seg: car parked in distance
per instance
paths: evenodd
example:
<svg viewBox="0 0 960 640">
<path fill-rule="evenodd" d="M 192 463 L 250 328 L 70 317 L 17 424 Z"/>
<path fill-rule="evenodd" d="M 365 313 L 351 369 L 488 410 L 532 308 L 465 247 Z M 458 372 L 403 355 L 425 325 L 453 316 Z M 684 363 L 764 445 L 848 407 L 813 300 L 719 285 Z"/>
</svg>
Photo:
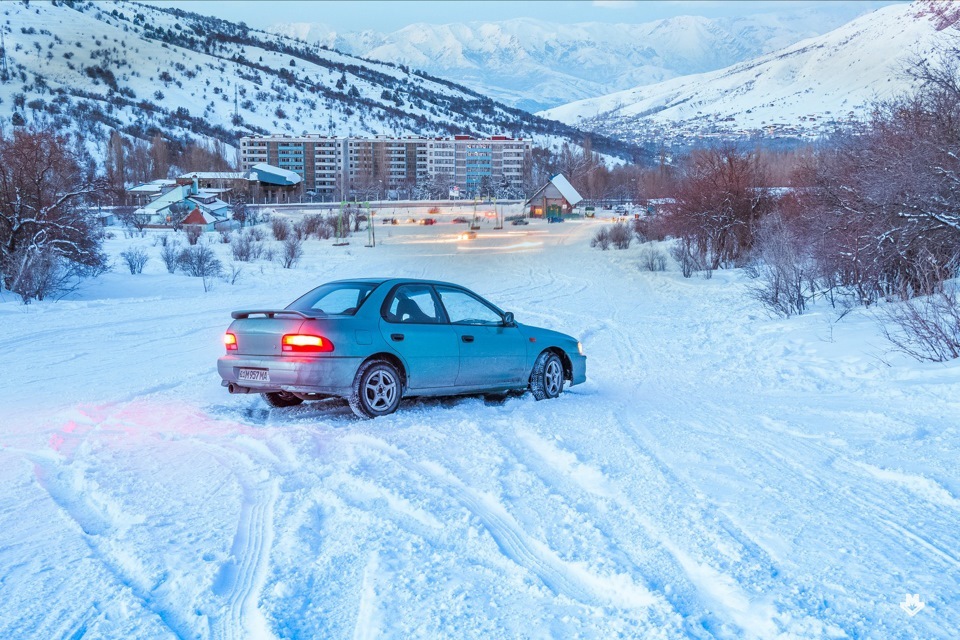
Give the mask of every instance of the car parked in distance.
<svg viewBox="0 0 960 640">
<path fill-rule="evenodd" d="M 567 381 L 571 386 L 586 381 L 586 360 L 580 343 L 569 335 L 516 322 L 512 313 L 506 312 L 464 287 L 445 282 L 395 278 L 334 281 L 317 287 L 283 309 L 234 311 L 224 339 L 226 354 L 217 360 L 222 384 L 233 394 L 260 393 L 272 407 L 290 407 L 308 400 L 338 397 L 347 399 L 355 414 L 366 419 L 395 412 L 402 398 L 503 392 L 529 390 L 537 400 L 558 397 Z"/>
<path fill-rule="evenodd" d="M 435 225 L 437 221 L 433 218 L 424 218 L 419 221 L 418 224 L 423 225 Z"/>
<path fill-rule="evenodd" d="M 524 218 L 517 218 L 513 220 L 512 219 L 511 224 L 515 226 L 524 226 L 529 224 L 528 220 Z"/>
<path fill-rule="evenodd" d="M 547 218 L 547 222 L 550 223 L 561 223 L 564 221 L 562 216 L 548 216 Z"/>
<path fill-rule="evenodd" d="M 450 221 L 454 224 L 465 224 L 469 222 L 468 218 L 462 217 L 457 217 Z"/>
<path fill-rule="evenodd" d="M 477 238 L 477 231 L 468 230 L 470 231 L 465 231 L 458 234 L 458 240 L 473 240 Z"/>
</svg>

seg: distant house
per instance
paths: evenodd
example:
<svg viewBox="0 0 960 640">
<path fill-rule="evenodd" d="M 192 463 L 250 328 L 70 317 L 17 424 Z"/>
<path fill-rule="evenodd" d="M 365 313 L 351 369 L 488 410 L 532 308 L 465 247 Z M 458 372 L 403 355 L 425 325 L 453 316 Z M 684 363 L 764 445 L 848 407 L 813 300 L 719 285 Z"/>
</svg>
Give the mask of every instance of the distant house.
<svg viewBox="0 0 960 640">
<path fill-rule="evenodd" d="M 229 221 L 231 206 L 219 198 L 219 190 L 199 189 L 198 179 L 194 179 L 187 184 L 177 184 L 166 186 L 148 203 L 134 211 L 134 215 L 141 216 L 148 226 L 169 226 L 182 221 L 189 211 L 197 210 L 203 215 L 213 219 L 215 223 Z"/>
<path fill-rule="evenodd" d="M 260 192 L 267 200 L 276 202 L 289 201 L 291 196 L 300 190 L 303 179 L 299 174 L 293 171 L 273 166 L 266 163 L 259 163 L 252 166 L 249 171 L 249 178 L 255 182 Z"/>
<path fill-rule="evenodd" d="M 129 196 L 128 202 L 138 205 L 142 205 L 154 199 L 177 185 L 176 180 L 159 179 L 127 189 Z"/>
<path fill-rule="evenodd" d="M 524 205 L 530 216 L 541 217 L 568 214 L 572 213 L 573 209 L 583 198 L 562 174 L 557 174 L 539 189 L 534 194 Z"/>
<path fill-rule="evenodd" d="M 199 207 L 195 207 L 182 221 L 183 225 L 199 226 L 205 231 L 214 231 L 219 223 L 224 222 L 208 212 L 201 211 Z"/>
</svg>

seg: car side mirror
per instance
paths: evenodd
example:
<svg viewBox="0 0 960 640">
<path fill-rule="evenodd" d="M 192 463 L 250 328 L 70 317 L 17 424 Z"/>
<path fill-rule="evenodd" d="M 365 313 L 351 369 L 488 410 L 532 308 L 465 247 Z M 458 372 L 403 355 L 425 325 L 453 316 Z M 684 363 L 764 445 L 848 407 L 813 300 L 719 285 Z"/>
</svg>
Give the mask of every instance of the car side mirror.
<svg viewBox="0 0 960 640">
<path fill-rule="evenodd" d="M 503 325 L 510 327 L 517 325 L 516 324 L 513 312 L 506 312 L 503 317 Z"/>
</svg>

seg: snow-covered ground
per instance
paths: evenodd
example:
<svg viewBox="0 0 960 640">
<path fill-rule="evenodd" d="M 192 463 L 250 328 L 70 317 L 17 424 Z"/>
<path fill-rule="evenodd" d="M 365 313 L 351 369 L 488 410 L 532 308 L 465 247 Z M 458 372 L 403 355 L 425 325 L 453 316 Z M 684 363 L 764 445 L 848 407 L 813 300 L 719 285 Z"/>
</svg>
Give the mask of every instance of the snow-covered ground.
<svg viewBox="0 0 960 640">
<path fill-rule="evenodd" d="M 725 271 L 708 280 L 639 270 L 639 249 L 603 252 L 588 248 L 597 221 L 483 230 L 476 241 L 455 241 L 456 224 L 379 226 L 377 249 L 356 235 L 347 248 L 310 240 L 306 259 L 293 271 L 262 262 L 245 265 L 239 281 L 204 292 L 199 279 L 166 274 L 152 237 L 107 241 L 111 254 L 140 243 L 153 255 L 143 275 L 116 271 L 88 284 L 72 299 L 23 307 L 6 295 L 0 306 L 0 605 L 1 638 L 597 638 L 954 637 L 960 627 L 960 399 L 959 365 L 921 365 L 889 353 L 869 313 L 857 311 L 840 320 L 826 307 L 794 320 L 771 320 L 747 294 L 743 274 Z M 284 304 L 314 285 L 336 277 L 400 275 L 451 280 L 475 289 L 525 321 L 581 336 L 588 358 L 588 382 L 551 401 L 469 398 L 407 402 L 391 417 L 359 422 L 343 404 L 325 403 L 272 411 L 257 396 L 230 396 L 219 385 L 215 364 L 230 309 Z M 927 607 L 910 617 L 898 604 L 916 593 Z"/>
</svg>

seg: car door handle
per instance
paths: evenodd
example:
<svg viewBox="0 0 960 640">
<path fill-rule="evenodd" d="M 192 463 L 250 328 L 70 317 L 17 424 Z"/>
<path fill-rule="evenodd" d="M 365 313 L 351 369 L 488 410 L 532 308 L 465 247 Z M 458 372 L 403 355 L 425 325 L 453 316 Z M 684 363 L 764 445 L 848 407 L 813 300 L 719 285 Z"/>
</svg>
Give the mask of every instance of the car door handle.
<svg viewBox="0 0 960 640">
<path fill-rule="evenodd" d="M 394 341 L 403 341 L 404 339 L 404 334 L 396 333 L 392 334 L 391 335 L 391 339 Z"/>
<path fill-rule="evenodd" d="M 469 343 L 474 342 L 474 336 L 470 335 L 461 335 L 461 340 L 466 343 Z"/>
</svg>

